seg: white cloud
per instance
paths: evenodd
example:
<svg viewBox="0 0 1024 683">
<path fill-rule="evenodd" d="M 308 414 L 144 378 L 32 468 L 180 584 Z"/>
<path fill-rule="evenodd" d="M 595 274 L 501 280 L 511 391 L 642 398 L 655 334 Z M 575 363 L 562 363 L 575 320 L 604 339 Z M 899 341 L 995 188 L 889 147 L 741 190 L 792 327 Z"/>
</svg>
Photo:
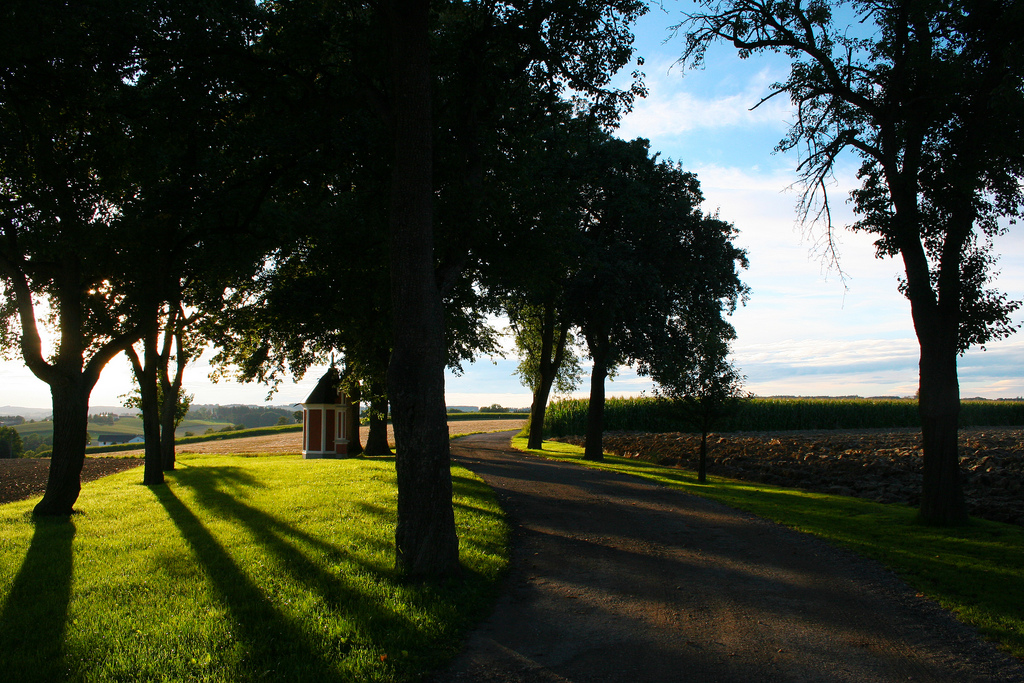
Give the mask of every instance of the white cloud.
<svg viewBox="0 0 1024 683">
<path fill-rule="evenodd" d="M 747 77 L 740 90 L 733 90 L 726 94 L 711 92 L 697 93 L 714 76 L 700 71 L 687 72 L 684 79 L 681 67 L 673 65 L 672 59 L 664 59 L 646 70 L 647 97 L 636 102 L 632 111 L 623 118 L 619 133 L 621 137 L 629 139 L 636 137 L 657 138 L 676 136 L 700 130 L 714 130 L 728 128 L 756 128 L 768 130 L 775 135 L 784 130 L 791 117 L 791 107 L 785 97 L 776 97 L 753 109 L 769 90 L 769 85 L 779 77 L 768 68 L 763 68 Z"/>
<path fill-rule="evenodd" d="M 748 388 L 760 395 L 911 395 L 917 390 L 919 349 L 915 337 L 907 336 L 900 338 L 828 339 L 814 338 L 791 339 L 762 343 L 738 340 L 734 354 L 736 363 L 748 378 Z M 1010 338 L 991 345 L 988 351 L 973 349 L 957 362 L 962 396 L 1013 397 L 1024 395 L 1024 377 L 1020 369 L 1024 364 L 1024 338 Z"/>
</svg>

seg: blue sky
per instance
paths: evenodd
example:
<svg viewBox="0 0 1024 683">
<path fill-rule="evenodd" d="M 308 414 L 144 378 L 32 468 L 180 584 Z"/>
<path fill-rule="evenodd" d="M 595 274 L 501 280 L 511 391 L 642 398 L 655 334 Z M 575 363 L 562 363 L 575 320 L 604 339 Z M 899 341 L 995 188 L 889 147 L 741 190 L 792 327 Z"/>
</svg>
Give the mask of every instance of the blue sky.
<svg viewBox="0 0 1024 683">
<path fill-rule="evenodd" d="M 733 358 L 747 379 L 747 388 L 759 395 L 912 395 L 917 387 L 917 346 L 907 301 L 896 291 L 900 262 L 875 259 L 870 238 L 845 231 L 839 232 L 840 262 L 844 278 L 822 261 L 818 248 L 821 232 L 797 225 L 797 192 L 788 188 L 796 181 L 796 155 L 772 154 L 791 117 L 787 100 L 776 98 L 753 111 L 749 110 L 789 68 L 783 56 L 756 56 L 741 61 L 732 47 L 718 46 L 709 52 L 704 71 L 685 70 L 675 64 L 683 40 L 669 38 L 668 27 L 678 22 L 686 4 L 666 4 L 667 12 L 656 7 L 636 27 L 638 55 L 643 56 L 649 94 L 624 120 L 619 133 L 623 138 L 648 137 L 652 148 L 698 174 L 706 198 L 705 209 L 735 224 L 741 233 L 736 243 L 748 251 L 751 267 L 743 276 L 752 289 L 750 301 L 731 318 L 738 334 Z M 987 351 L 971 350 L 959 361 L 961 396 L 1024 397 L 1024 333 L 989 345 Z M 515 359 L 480 359 L 460 377 L 447 376 L 447 404 L 529 406 L 530 396 L 513 375 Z M 185 382 L 198 403 L 262 403 L 267 388 L 225 381 L 212 385 L 202 363 L 188 369 Z M 1 362 L 0 367 L 0 405 L 49 406 L 49 389 L 18 362 Z M 996 242 L 1001 274 L 996 284 L 1013 299 L 1024 299 L 1024 237 L 1017 226 Z M 113 405 L 131 387 L 128 366 L 119 358 L 108 367 L 93 394 L 92 405 Z M 855 184 L 856 158 L 842 159 L 832 193 L 835 222 L 846 225 L 853 217 L 844 201 Z M 652 389 L 649 382 L 625 368 L 608 387 L 609 395 L 632 395 Z M 285 382 L 272 403 L 300 402 L 311 390 L 320 371 L 315 369 L 301 383 Z"/>
</svg>

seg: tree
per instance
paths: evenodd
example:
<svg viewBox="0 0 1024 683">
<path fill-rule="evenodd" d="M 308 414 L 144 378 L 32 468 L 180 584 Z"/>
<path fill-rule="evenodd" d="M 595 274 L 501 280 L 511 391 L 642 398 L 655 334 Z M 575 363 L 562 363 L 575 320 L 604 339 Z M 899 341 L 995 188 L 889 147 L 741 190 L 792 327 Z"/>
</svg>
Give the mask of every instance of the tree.
<svg viewBox="0 0 1024 683">
<path fill-rule="evenodd" d="M 199 322 L 221 307 L 224 291 L 249 278 L 262 262 L 267 237 L 251 231 L 264 197 L 279 176 L 280 153 L 274 149 L 268 128 L 277 127 L 281 120 L 261 115 L 265 96 L 261 91 L 253 46 L 266 17 L 252 0 L 183 1 L 156 4 L 154 19 L 138 42 L 139 73 L 134 88 L 141 104 L 132 114 L 131 147 L 124 152 L 135 161 L 132 172 L 136 200 L 124 209 L 125 219 L 143 228 L 133 234 L 150 250 L 142 272 L 134 273 L 134 284 L 143 283 L 147 303 L 138 310 L 144 329 L 140 356 L 132 346 L 126 350 L 135 370 L 146 433 L 145 483 L 162 484 L 164 471 L 175 468 L 174 435 L 183 401 L 187 412 L 188 397 L 182 395 L 183 372 L 189 360 L 200 353 L 205 340 L 198 336 Z"/>
<path fill-rule="evenodd" d="M 516 372 L 524 386 L 530 388 L 533 395 L 527 427 L 529 449 L 541 449 L 543 444 L 543 426 L 547 402 L 552 389 L 564 394 L 573 391 L 579 383 L 581 376 L 580 360 L 573 347 L 574 336 L 571 332 L 571 325 L 563 311 L 556 311 L 553 303 L 546 303 L 538 307 L 523 307 L 510 317 L 515 337 L 515 343 L 521 359 Z"/>
<path fill-rule="evenodd" d="M 647 140 L 639 139 L 630 142 L 609 138 L 596 144 L 591 154 L 593 179 L 586 190 L 587 206 L 580 228 L 586 245 L 569 298 L 593 362 L 584 459 L 603 459 L 603 430 L 604 386 L 610 370 L 621 364 L 636 363 L 641 372 L 649 374 L 676 352 L 667 340 L 685 341 L 686 333 L 702 328 L 726 335 L 732 328 L 721 319 L 723 312 L 732 310 L 747 290 L 738 278 L 738 270 L 746 265 L 746 253 L 732 245 L 736 230 L 716 217 L 702 215 L 699 206 L 702 199 L 696 177 L 673 162 L 657 162 L 657 155 L 650 156 Z"/>
<path fill-rule="evenodd" d="M 805 222 L 823 221 L 830 239 L 833 231 L 826 188 L 836 164 L 847 149 L 859 156 L 861 187 L 851 195 L 860 220 L 851 228 L 875 234 L 877 256 L 902 258 L 906 276 L 899 289 L 909 299 L 920 350 L 920 411 L 924 449 L 920 518 L 928 524 L 956 524 L 966 520 L 957 449 L 959 394 L 956 360 L 967 348 L 1007 336 L 1016 330 L 1009 317 L 1021 304 L 987 287 L 994 262 L 990 239 L 1004 231 L 998 219 L 1018 215 L 1024 198 L 1020 181 L 1024 174 L 1024 141 L 1019 133 L 1024 123 L 1024 38 L 1016 28 L 1024 19 L 1024 3 L 1019 0 L 886 0 L 870 3 L 734 0 L 707 4 L 709 13 L 691 15 L 683 60 L 700 65 L 708 44 L 721 38 L 734 44 L 743 56 L 766 50 L 784 52 L 794 60 L 790 76 L 767 96 L 787 94 L 796 107 L 796 119 L 779 149 L 803 151 L 798 169 L 806 186 L 800 208 Z M 852 12 L 871 33 L 832 20 L 838 10 Z"/>
<path fill-rule="evenodd" d="M 174 470 L 174 433 L 188 415 L 194 396 L 181 391 L 180 375 L 169 391 L 165 390 L 164 377 L 158 377 L 156 403 L 159 409 L 159 423 L 158 442 L 160 446 L 160 460 L 164 471 Z M 122 397 L 124 407 L 143 409 L 140 388 L 137 382 L 134 392 Z M 137 353 L 130 347 L 128 351 L 137 379 L 139 375 L 141 364 Z M 146 415 L 144 411 L 139 414 L 145 425 Z M 170 446 L 170 460 L 167 459 L 168 441 Z"/>
<path fill-rule="evenodd" d="M 21 457 L 24 449 L 20 434 L 12 427 L 4 426 L 0 426 L 0 459 L 13 458 Z"/>
<path fill-rule="evenodd" d="M 743 377 L 728 359 L 729 342 L 734 336 L 731 330 L 701 329 L 690 331 L 686 339 L 672 339 L 669 348 L 652 372 L 652 378 L 658 385 L 658 393 L 680 405 L 687 418 L 702 433 L 698 459 L 698 483 L 705 483 L 707 467 L 707 435 L 717 422 L 736 411 L 747 397 L 742 388 Z"/>
<path fill-rule="evenodd" d="M 479 249 L 493 234 L 490 171 L 501 150 L 498 140 L 515 126 L 509 125 L 509 104 L 543 91 L 548 102 L 571 92 L 574 106 L 608 125 L 637 92 L 634 86 L 623 91 L 610 85 L 611 75 L 628 61 L 631 52 L 628 22 L 646 9 L 636 0 L 556 5 L 521 1 L 491 4 L 395 0 L 366 7 L 306 2 L 268 3 L 282 20 L 280 28 L 266 32 L 265 39 L 276 50 L 305 50 L 308 44 L 327 46 L 302 53 L 299 66 L 286 74 L 293 85 L 309 73 L 312 83 L 326 84 L 310 113 L 351 139 L 382 141 L 354 164 L 349 156 L 323 177 L 362 180 L 360 187 L 387 187 L 382 204 L 389 237 L 386 250 L 389 302 L 385 309 L 391 320 L 387 388 L 398 446 L 399 517 L 396 533 L 397 564 L 404 573 L 422 576 L 444 576 L 458 571 L 457 541 L 452 520 L 448 443 L 443 396 L 443 369 L 479 346 L 482 316 L 472 284 L 479 265 Z M 346 343 L 346 359 L 366 360 Z M 335 190 L 354 186 L 332 183 Z"/>
<path fill-rule="evenodd" d="M 431 20 L 429 3 L 419 0 L 395 0 L 386 5 L 385 16 L 390 43 L 388 80 L 393 153 L 389 248 L 392 284 L 393 351 L 387 380 L 396 438 L 399 482 L 399 518 L 396 539 L 399 566 L 411 574 L 445 575 L 457 569 L 457 540 L 451 520 L 451 491 L 443 390 L 444 315 L 438 286 L 446 288 L 465 267 L 467 254 L 439 254 L 440 267 L 435 273 L 433 140 L 435 128 L 432 103 Z M 588 95 L 596 95 L 594 112 L 612 122 L 623 100 L 621 92 L 605 88 L 612 74 L 630 58 L 632 37 L 620 22 L 644 12 L 638 3 L 583 8 L 511 3 L 485 7 L 454 2 L 440 18 L 453 20 L 451 26 L 470 26 L 467 42 L 446 40 L 438 46 L 455 45 L 464 49 L 441 85 L 452 85 L 457 95 L 446 102 L 460 113 L 453 128 L 460 165 L 467 170 L 462 188 L 482 187 L 481 140 L 486 130 L 481 112 L 493 112 L 484 93 L 498 93 L 510 75 L 526 74 L 534 83 L 556 92 L 568 86 L 576 89 L 582 107 Z M 493 64 L 507 70 L 504 78 L 489 78 L 479 67 Z M 470 230 L 477 221 L 447 224 Z M 461 244 L 448 233 L 440 244 Z M 481 52 L 493 51 L 496 59 L 483 59 Z M 475 15 L 459 16 L 470 9 Z"/>
<path fill-rule="evenodd" d="M 433 126 L 430 7 L 429 0 L 391 0 L 384 5 L 389 46 L 387 68 L 391 106 L 392 173 L 389 207 L 389 259 L 391 284 L 392 350 L 387 382 L 396 442 L 396 466 L 398 481 L 398 520 L 396 530 L 396 560 L 399 571 L 410 576 L 445 577 L 460 573 L 457 537 L 454 524 L 443 372 L 446 360 L 442 300 L 434 270 L 433 225 Z"/>
<path fill-rule="evenodd" d="M 529 448 L 542 448 L 544 414 L 552 388 L 565 393 L 574 390 L 582 374 L 574 347 L 576 335 L 567 298 L 568 288 L 579 266 L 583 246 L 579 226 L 583 205 L 585 159 L 593 138 L 605 135 L 590 117 L 572 117 L 567 108 L 538 99 L 532 105 L 516 108 L 515 134 L 506 140 L 492 176 L 501 180 L 503 206 L 493 212 L 504 219 L 495 226 L 495 238 L 484 245 L 480 281 L 496 311 L 503 312 L 509 319 L 521 361 L 516 373 L 533 394 L 527 428 Z"/>
<path fill-rule="evenodd" d="M 55 435 L 46 492 L 34 511 L 38 515 L 70 515 L 80 490 L 89 397 L 103 367 L 143 333 L 132 317 L 135 302 L 123 290 L 133 260 L 146 257 L 118 246 L 127 243 L 127 226 L 120 218 L 122 208 L 132 199 L 127 160 L 122 154 L 130 137 L 123 120 L 130 103 L 131 84 L 138 74 L 135 52 L 142 8 L 110 15 L 103 6 L 52 2 L 8 2 L 0 13 L 2 52 L 0 67 L 0 286 L 6 295 L 0 309 L 2 346 L 19 349 L 30 371 L 51 387 Z M 40 301 L 49 302 L 42 315 L 60 331 L 55 351 L 47 355 L 38 326 Z"/>
<path fill-rule="evenodd" d="M 19 319 L 18 329 L 7 326 L 7 344 L 19 346 L 28 368 L 50 385 L 54 398 L 54 452 L 47 491 L 36 513 L 69 515 L 78 494 L 88 396 L 106 362 L 142 338 L 147 354 L 140 375 L 144 407 L 156 400 L 157 361 L 155 346 L 161 309 L 178 286 L 186 253 L 213 253 L 219 237 L 208 229 L 213 224 L 241 230 L 246 222 L 235 219 L 258 206 L 254 193 L 242 180 L 253 175 L 250 164 L 236 157 L 224 164 L 224 122 L 239 93 L 228 91 L 253 33 L 254 3 L 247 0 L 224 0 L 218 3 L 160 2 L 137 3 L 126 9 L 99 2 L 69 10 L 60 2 L 6 4 L 3 28 L 14 32 L 4 40 L 2 121 L 4 215 L 0 267 L 4 288 L 13 295 L 0 314 L 6 320 Z M 147 409 L 147 484 L 162 483 L 158 408 Z M 61 338 L 53 355 L 46 359 L 37 327 L 36 299 L 46 299 Z M 213 198 L 217 215 L 209 215 Z"/>
</svg>

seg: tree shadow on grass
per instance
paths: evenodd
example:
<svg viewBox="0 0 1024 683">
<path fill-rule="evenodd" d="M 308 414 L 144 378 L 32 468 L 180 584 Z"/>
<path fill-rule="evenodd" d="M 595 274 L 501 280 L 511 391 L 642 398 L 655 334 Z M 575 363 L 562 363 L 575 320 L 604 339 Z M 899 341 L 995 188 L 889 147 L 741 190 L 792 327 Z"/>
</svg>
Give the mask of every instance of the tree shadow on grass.
<svg viewBox="0 0 1024 683">
<path fill-rule="evenodd" d="M 305 544 L 322 553 L 333 562 L 345 561 L 360 564 L 367 570 L 376 570 L 375 566 L 364 564 L 340 547 L 289 524 L 259 508 L 245 502 L 247 487 L 265 488 L 264 484 L 246 471 L 231 467 L 216 467 L 176 471 L 173 475 L 178 485 L 192 490 L 199 505 L 222 518 L 236 520 L 243 524 L 286 564 L 290 566 L 294 563 L 308 562 L 307 558 L 292 542 Z M 354 506 L 364 514 L 375 518 L 375 523 L 384 524 L 392 521 L 390 511 L 383 506 L 357 501 Z M 386 543 L 365 536 L 361 539 L 365 544 L 378 543 L 378 550 L 391 548 Z M 317 568 L 317 573 L 324 573 Z"/>
<path fill-rule="evenodd" d="M 324 681 L 339 679 L 339 674 L 326 660 L 320 650 L 312 646 L 301 627 L 276 608 L 261 589 L 255 585 L 192 510 L 176 496 L 170 487 L 159 487 L 152 490 L 200 562 L 237 628 L 245 653 L 228 677 L 249 680 L 260 678 L 278 679 L 283 678 Z"/>
<path fill-rule="evenodd" d="M 33 520 L 34 532 L 30 546 L 0 613 L 0 678 L 13 681 L 46 681 L 63 680 L 67 675 L 64 646 L 64 637 L 71 594 L 73 563 L 72 545 L 76 530 L 73 520 L 37 518 Z"/>
<path fill-rule="evenodd" d="M 215 473 L 198 469 L 178 471 L 172 475 L 177 485 L 192 490 L 197 508 L 219 518 L 239 523 L 256 539 L 256 544 L 285 569 L 289 578 L 300 586 L 304 593 L 316 596 L 345 626 L 346 633 L 316 633 L 317 652 L 313 656 L 333 660 L 345 656 L 353 646 L 389 650 L 397 643 L 418 639 L 418 626 L 404 610 L 367 593 L 366 576 L 377 576 L 369 582 L 375 586 L 381 581 L 394 578 L 388 570 L 359 559 L 345 549 L 288 523 L 245 501 L 243 489 L 249 473 L 232 472 L 233 468 L 217 468 Z M 232 568 L 235 577 L 224 581 L 231 584 L 246 584 L 252 592 L 258 593 L 264 609 L 273 610 L 278 617 L 282 616 L 236 566 Z M 180 506 L 182 510 L 168 508 L 176 522 L 187 513 L 189 524 L 202 528 L 201 522 L 172 492 L 168 491 L 174 507 Z M 225 551 L 218 546 L 218 557 L 197 553 L 211 575 L 223 573 L 214 563 L 232 562 Z M 313 647 L 310 638 L 297 627 L 278 638 L 301 640 L 308 649 Z M 383 523 L 389 512 L 383 507 L 370 506 L 366 512 Z M 382 543 L 378 538 L 363 535 L 356 538 L 363 545 Z M 337 565 L 354 566 L 355 572 L 326 570 Z M 207 544 L 217 544 L 209 532 L 202 529 Z M 231 606 L 230 597 L 226 595 L 226 601 L 234 616 L 241 621 Z M 239 478 L 231 484 L 224 481 L 237 474 Z M 310 680 L 322 680 L 322 676 L 310 676 Z M 397 646 L 398 650 L 409 648 L 407 644 Z M 388 662 L 401 669 L 402 663 Z M 246 602 L 257 602 L 253 595 Z M 178 524 L 184 534 L 185 526 Z"/>
</svg>

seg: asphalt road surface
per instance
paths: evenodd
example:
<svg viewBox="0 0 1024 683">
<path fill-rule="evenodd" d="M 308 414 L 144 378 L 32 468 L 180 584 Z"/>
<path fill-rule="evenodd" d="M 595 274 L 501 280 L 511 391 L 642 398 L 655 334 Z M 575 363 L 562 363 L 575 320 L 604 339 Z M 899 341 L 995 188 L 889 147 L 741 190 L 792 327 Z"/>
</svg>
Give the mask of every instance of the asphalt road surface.
<svg viewBox="0 0 1024 683">
<path fill-rule="evenodd" d="M 765 681 L 1024 681 L 1023 665 L 997 651 L 934 604 L 923 599 L 881 566 L 807 536 L 721 505 L 629 477 L 521 454 L 508 447 L 510 432 L 465 437 L 452 443 L 453 455 L 494 487 L 513 524 L 513 558 L 504 589 L 493 614 L 470 635 L 461 654 L 448 670 L 436 673 L 435 681 L 619 682 L 710 681 L 746 683 Z"/>
</svg>

